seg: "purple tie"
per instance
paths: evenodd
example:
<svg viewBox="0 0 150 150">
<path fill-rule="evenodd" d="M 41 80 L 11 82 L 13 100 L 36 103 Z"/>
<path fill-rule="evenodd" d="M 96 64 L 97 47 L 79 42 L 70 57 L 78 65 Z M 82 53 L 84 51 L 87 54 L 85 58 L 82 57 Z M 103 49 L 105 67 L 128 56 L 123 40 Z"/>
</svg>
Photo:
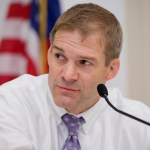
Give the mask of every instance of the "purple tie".
<svg viewBox="0 0 150 150">
<path fill-rule="evenodd" d="M 64 122 L 68 129 L 68 133 L 69 133 L 67 138 L 63 146 L 62 150 L 81 150 L 80 144 L 78 138 L 78 134 L 79 128 L 84 122 L 85 124 L 85 121 L 83 117 L 81 117 L 79 118 L 73 115 L 69 114 L 66 114 L 62 116 L 62 121 Z"/>
</svg>

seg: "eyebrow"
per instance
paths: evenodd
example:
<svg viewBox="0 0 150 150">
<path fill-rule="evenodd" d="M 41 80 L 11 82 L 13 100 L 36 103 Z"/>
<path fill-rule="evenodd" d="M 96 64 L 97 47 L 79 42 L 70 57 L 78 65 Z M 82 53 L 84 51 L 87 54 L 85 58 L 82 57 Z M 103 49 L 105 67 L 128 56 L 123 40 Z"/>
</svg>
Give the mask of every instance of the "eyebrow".
<svg viewBox="0 0 150 150">
<path fill-rule="evenodd" d="M 78 55 L 79 59 L 88 60 L 89 60 L 93 62 L 97 63 L 97 61 L 94 57 L 86 56 L 82 56 Z M 52 48 L 56 49 L 61 52 L 64 53 L 65 53 L 63 49 L 55 45 L 54 44 Z"/>
<path fill-rule="evenodd" d="M 89 60 L 96 63 L 98 61 L 94 58 L 89 56 L 79 56 L 79 58 L 85 60 Z"/>
<path fill-rule="evenodd" d="M 65 51 L 61 48 L 55 45 L 53 45 L 52 48 L 53 50 L 53 48 L 58 50 L 59 51 L 63 52 Z"/>
</svg>

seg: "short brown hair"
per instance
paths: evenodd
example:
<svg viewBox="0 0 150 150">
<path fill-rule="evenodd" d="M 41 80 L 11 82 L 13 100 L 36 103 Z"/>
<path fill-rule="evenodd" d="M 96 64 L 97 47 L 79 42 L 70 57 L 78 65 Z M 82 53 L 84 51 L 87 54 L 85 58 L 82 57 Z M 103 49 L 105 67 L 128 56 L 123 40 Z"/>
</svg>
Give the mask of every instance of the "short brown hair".
<svg viewBox="0 0 150 150">
<path fill-rule="evenodd" d="M 100 6 L 95 4 L 89 3 L 85 3 L 87 4 L 78 4 L 72 7 L 62 14 L 57 21 L 50 35 L 51 43 L 52 44 L 56 33 L 58 30 L 62 30 L 71 31 L 78 30 L 85 39 L 89 34 L 91 34 L 95 32 L 101 32 L 104 37 L 104 41 L 105 41 L 104 45 L 105 63 L 106 67 L 110 62 L 110 61 L 114 59 L 119 57 L 121 51 L 122 45 L 122 37 L 123 39 L 122 30 L 120 24 L 116 18 L 112 13 Z"/>
</svg>

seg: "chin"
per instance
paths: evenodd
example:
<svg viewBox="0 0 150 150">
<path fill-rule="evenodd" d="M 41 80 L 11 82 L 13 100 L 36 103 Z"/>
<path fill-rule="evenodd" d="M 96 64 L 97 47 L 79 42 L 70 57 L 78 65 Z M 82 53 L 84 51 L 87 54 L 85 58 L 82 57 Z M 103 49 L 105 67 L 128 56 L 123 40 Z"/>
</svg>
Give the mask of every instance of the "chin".
<svg viewBox="0 0 150 150">
<path fill-rule="evenodd" d="M 73 100 L 69 98 L 65 98 L 67 97 L 63 98 L 56 98 L 55 100 L 55 104 L 59 107 L 65 108 L 66 109 L 74 107 L 74 106 L 76 104 L 72 103 Z"/>
</svg>

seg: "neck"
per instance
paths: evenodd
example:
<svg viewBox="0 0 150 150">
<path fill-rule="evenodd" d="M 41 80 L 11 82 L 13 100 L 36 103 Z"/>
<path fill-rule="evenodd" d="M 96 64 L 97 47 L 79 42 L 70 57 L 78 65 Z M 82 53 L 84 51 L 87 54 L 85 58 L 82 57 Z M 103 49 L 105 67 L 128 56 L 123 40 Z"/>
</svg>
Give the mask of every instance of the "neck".
<svg viewBox="0 0 150 150">
<path fill-rule="evenodd" d="M 98 101 L 100 97 L 99 96 L 97 97 L 93 100 L 92 99 L 92 104 L 91 102 L 91 101 L 90 101 L 83 105 L 80 105 L 80 108 L 79 106 L 77 107 L 65 108 L 69 113 L 77 115 L 86 111 L 95 105 Z"/>
</svg>

